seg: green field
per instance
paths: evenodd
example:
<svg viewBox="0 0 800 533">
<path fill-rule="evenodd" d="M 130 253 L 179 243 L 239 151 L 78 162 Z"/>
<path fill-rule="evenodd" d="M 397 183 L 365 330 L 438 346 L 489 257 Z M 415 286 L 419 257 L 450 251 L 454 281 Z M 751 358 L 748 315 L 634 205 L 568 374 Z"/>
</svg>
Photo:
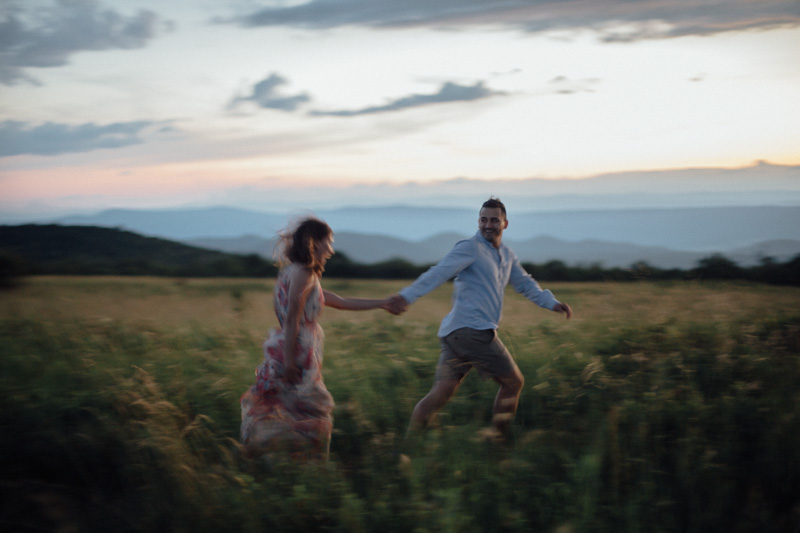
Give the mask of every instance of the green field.
<svg viewBox="0 0 800 533">
<path fill-rule="evenodd" d="M 260 531 L 423 532 L 543 531 L 548 532 L 799 531 L 800 508 L 800 288 L 746 284 L 654 283 L 553 284 L 547 287 L 574 308 L 573 321 L 538 308 L 509 291 L 500 333 L 527 379 L 510 441 L 505 447 L 481 439 L 481 430 L 489 425 L 496 386 L 471 374 L 421 442 L 403 443 L 403 433 L 414 405 L 430 387 L 438 351 L 437 324 L 449 308 L 450 287 L 439 288 L 398 318 L 381 311 L 356 313 L 325 310 L 325 381 L 337 402 L 330 463 L 267 465 L 243 458 L 238 445 L 239 397 L 251 383 L 264 335 L 277 324 L 271 308 L 272 281 L 88 277 L 40 277 L 0 294 L 0 392 L 3 471 L 0 528 L 7 531 Z M 344 295 L 382 297 L 402 288 L 404 282 L 323 280 L 324 287 Z"/>
</svg>

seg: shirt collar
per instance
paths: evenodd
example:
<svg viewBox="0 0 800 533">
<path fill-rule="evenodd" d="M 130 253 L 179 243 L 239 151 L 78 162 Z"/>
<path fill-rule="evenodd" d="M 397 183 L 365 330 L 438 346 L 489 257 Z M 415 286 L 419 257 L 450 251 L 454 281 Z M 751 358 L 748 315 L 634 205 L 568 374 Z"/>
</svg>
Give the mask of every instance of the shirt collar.
<svg viewBox="0 0 800 533">
<path fill-rule="evenodd" d="M 492 243 L 485 238 L 483 236 L 480 231 L 481 230 L 478 230 L 475 235 L 476 240 L 481 243 L 485 244 L 485 245 L 494 249 L 495 248 Z M 501 239 L 500 245 L 496 248 L 498 252 L 503 249 L 504 245 L 504 244 Z"/>
</svg>

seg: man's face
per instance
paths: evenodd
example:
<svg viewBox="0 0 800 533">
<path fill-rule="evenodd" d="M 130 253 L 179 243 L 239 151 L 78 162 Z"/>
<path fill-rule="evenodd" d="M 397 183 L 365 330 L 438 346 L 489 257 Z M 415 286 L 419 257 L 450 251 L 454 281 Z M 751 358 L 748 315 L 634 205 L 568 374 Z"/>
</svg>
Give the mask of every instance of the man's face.
<svg viewBox="0 0 800 533">
<path fill-rule="evenodd" d="M 504 216 L 500 208 L 481 208 L 479 215 L 479 229 L 482 236 L 496 247 L 500 244 L 504 229 L 508 226 L 508 222 Z"/>
</svg>

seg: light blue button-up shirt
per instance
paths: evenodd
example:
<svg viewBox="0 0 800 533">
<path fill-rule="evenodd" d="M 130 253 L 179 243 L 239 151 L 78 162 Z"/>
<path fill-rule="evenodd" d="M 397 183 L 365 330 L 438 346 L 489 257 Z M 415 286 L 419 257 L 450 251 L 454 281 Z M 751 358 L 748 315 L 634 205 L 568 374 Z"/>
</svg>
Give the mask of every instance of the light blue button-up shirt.
<svg viewBox="0 0 800 533">
<path fill-rule="evenodd" d="M 538 284 L 522 267 L 514 252 L 503 243 L 497 249 L 478 232 L 472 238 L 460 241 L 454 247 L 439 263 L 425 272 L 414 283 L 398 292 L 410 305 L 454 276 L 453 308 L 442 320 L 438 333 L 438 337 L 444 337 L 459 328 L 466 327 L 482 330 L 497 329 L 502 313 L 503 299 L 506 285 L 511 283 L 515 290 L 540 307 L 552 310 L 559 302 L 549 290 L 543 290 Z"/>
</svg>

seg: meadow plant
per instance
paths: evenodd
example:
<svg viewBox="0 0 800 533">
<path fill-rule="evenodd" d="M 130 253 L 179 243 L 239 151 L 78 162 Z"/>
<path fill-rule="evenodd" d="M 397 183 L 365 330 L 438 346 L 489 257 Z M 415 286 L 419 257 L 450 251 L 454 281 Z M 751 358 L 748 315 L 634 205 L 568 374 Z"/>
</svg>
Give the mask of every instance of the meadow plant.
<svg viewBox="0 0 800 533">
<path fill-rule="evenodd" d="M 415 443 L 403 439 L 411 410 L 429 388 L 439 347 L 434 332 L 450 298 L 446 286 L 397 319 L 380 312 L 326 314 L 325 382 L 337 402 L 330 462 L 304 464 L 246 459 L 238 446 L 239 396 L 250 385 L 267 328 L 274 326 L 269 300 L 271 284 L 258 281 L 37 278 L 4 294 L 0 317 L 0 416 L 3 465 L 1 523 L 7 530 L 178 531 L 491 531 L 796 531 L 800 523 L 800 391 L 800 290 L 751 285 L 572 284 L 555 288 L 577 312 L 570 323 L 509 298 L 501 333 L 527 379 L 509 442 L 503 446 L 484 438 L 496 385 L 470 374 L 428 432 Z M 390 294 L 400 288 L 396 282 L 336 280 L 352 295 Z"/>
</svg>

